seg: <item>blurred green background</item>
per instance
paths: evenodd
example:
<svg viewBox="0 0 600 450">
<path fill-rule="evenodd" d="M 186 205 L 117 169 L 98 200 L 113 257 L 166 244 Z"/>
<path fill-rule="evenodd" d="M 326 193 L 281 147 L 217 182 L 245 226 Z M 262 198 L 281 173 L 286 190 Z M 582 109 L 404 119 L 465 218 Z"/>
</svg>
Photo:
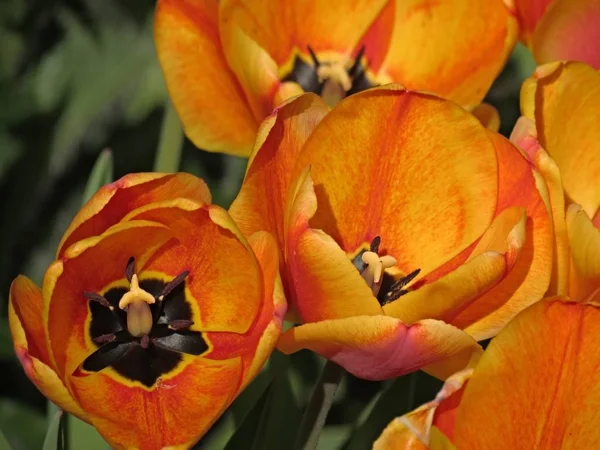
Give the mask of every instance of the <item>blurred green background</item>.
<svg viewBox="0 0 600 450">
<path fill-rule="evenodd" d="M 104 147 L 112 149 L 115 179 L 129 172 L 151 171 L 168 98 L 155 54 L 152 34 L 153 0 L 1 0 L 0 11 L 0 315 L 0 429 L 12 449 L 40 449 L 56 411 L 47 408 L 47 402 L 25 376 L 14 355 L 6 317 L 9 286 L 14 277 L 23 272 L 39 284 L 62 235 L 81 204 L 84 188 L 95 161 Z M 301 414 L 324 362 L 309 353 L 302 352 L 289 358 L 276 353 L 258 379 L 246 390 L 199 445 L 203 448 L 290 448 Z M 421 373 L 381 383 L 367 382 L 346 376 L 339 391 L 319 447 L 325 449 L 366 449 L 390 419 L 434 397 L 441 383 Z M 199 151 L 190 142 L 184 141 L 181 169 L 206 179 L 217 204 L 227 207 L 237 192 L 246 164 L 242 159 Z M 519 114 L 518 99 L 520 84 L 535 67 L 528 52 L 519 45 L 486 99 L 500 110 L 503 134 L 508 134 Z M 92 428 L 70 418 L 67 427 L 70 449 L 107 449 Z M 9 445 L 0 438 L 0 450 Z"/>
</svg>

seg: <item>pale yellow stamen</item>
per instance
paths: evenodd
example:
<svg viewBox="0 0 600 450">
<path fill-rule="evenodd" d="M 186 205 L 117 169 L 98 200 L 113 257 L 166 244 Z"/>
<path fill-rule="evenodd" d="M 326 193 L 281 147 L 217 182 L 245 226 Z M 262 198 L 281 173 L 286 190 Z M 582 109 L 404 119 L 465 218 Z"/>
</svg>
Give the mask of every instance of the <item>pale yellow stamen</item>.
<svg viewBox="0 0 600 450">
<path fill-rule="evenodd" d="M 334 63 L 321 64 L 317 69 L 317 75 L 319 79 L 319 82 L 331 81 L 341 86 L 344 91 L 349 91 L 352 86 L 352 81 L 347 71 L 345 63 L 336 62 Z"/>
<path fill-rule="evenodd" d="M 362 256 L 362 260 L 367 266 L 361 274 L 372 291 L 375 296 L 377 296 L 381 287 L 381 283 L 383 279 L 384 270 L 393 266 L 397 263 L 396 259 L 389 255 L 380 256 L 376 253 L 371 251 L 365 251 Z"/>
<path fill-rule="evenodd" d="M 338 62 L 322 64 L 317 68 L 316 72 L 320 83 L 324 83 L 321 95 L 324 100 L 330 107 L 334 106 L 345 97 L 347 92 L 352 88 L 352 80 L 347 71 L 348 61 L 344 62 Z"/>
<path fill-rule="evenodd" d="M 153 295 L 149 293 L 140 287 L 138 278 L 135 273 L 131 279 L 129 291 L 123 295 L 119 303 L 119 308 L 127 311 L 127 325 L 129 333 L 136 338 L 144 335 L 150 333 L 153 323 L 153 319 L 149 304 L 155 303 L 155 299 Z"/>
</svg>

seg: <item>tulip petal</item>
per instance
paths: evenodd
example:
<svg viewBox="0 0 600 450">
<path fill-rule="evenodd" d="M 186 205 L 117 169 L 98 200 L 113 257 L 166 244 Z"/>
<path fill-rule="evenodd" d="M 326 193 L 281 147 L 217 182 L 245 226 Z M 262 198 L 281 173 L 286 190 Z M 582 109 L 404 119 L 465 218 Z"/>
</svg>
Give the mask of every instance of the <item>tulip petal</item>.
<svg viewBox="0 0 600 450">
<path fill-rule="evenodd" d="M 229 209 L 230 213 L 246 237 L 263 229 L 273 234 L 276 238 L 280 248 L 284 248 L 283 213 L 291 181 L 292 172 L 297 157 L 302 147 L 316 126 L 328 112 L 328 106 L 315 94 L 305 94 L 277 108 L 271 117 L 265 120 L 261 127 L 255 148 L 250 157 L 247 173 L 239 193 Z"/>
<path fill-rule="evenodd" d="M 302 349 L 309 349 L 338 364 L 357 377 L 370 380 L 381 380 L 402 375 L 416 370 L 422 367 L 459 355 L 463 356 L 460 361 L 456 359 L 457 366 L 448 369 L 454 372 L 438 373 L 446 377 L 466 366 L 474 355 L 479 355 L 481 348 L 473 339 L 459 329 L 440 321 L 432 320 L 423 320 L 411 325 L 405 324 L 399 320 L 388 316 L 357 316 L 305 324 L 290 329 L 281 336 L 277 348 L 285 354 L 290 354 Z"/>
<path fill-rule="evenodd" d="M 498 132 L 500 125 L 500 116 L 498 110 L 493 106 L 487 103 L 483 103 L 474 108 L 471 112 L 486 128 L 495 132 Z"/>
<path fill-rule="evenodd" d="M 131 256 L 136 256 L 136 263 L 142 268 L 149 257 L 172 237 L 172 232 L 162 224 L 144 221 L 130 221 L 111 227 L 102 235 L 78 242 L 65 251 L 63 259 L 55 262 L 47 271 L 43 282 L 44 301 L 45 329 L 50 342 L 51 358 L 60 378 L 70 375 L 85 359 L 97 349 L 87 332 L 87 320 L 89 316 L 89 303 L 84 296 L 85 291 L 99 293 L 111 283 L 124 279 L 126 263 Z"/>
<path fill-rule="evenodd" d="M 258 2 L 247 0 L 229 0 L 221 2 L 221 19 L 242 30 L 261 47 L 266 50 L 279 66 L 289 63 L 294 49 L 305 53 L 309 45 L 316 52 L 329 52 L 348 55 L 353 51 L 359 39 L 373 21 L 385 3 L 383 0 L 344 0 L 333 3 L 310 0 L 303 2 L 283 3 L 277 0 L 265 0 Z"/>
<path fill-rule="evenodd" d="M 572 201 L 581 205 L 590 217 L 594 216 L 600 205 L 600 186 L 595 182 L 600 176 L 600 160 L 597 156 L 600 146 L 600 129 L 596 126 L 600 119 L 600 110 L 597 106 L 600 102 L 600 73 L 583 63 L 567 62 L 544 69 L 555 69 L 536 72 L 537 84 L 533 80 L 530 84 L 535 83 L 535 95 L 528 94 L 527 100 L 535 100 L 534 110 L 538 141 L 554 160 L 559 167 L 565 191 Z M 532 109 L 530 105 L 521 109 Z"/>
<path fill-rule="evenodd" d="M 508 140 L 495 133 L 489 133 L 496 147 L 499 164 L 499 176 L 500 184 L 498 206 L 501 215 L 512 211 L 516 215 L 520 209 L 524 221 L 520 230 L 508 228 L 496 237 L 500 239 L 496 244 L 487 243 L 485 248 L 506 252 L 509 270 L 503 280 L 469 305 L 454 318 L 445 320 L 463 329 L 477 340 L 486 339 L 493 336 L 520 311 L 543 297 L 549 287 L 553 257 L 553 242 L 552 225 L 547 206 L 539 190 L 545 192 L 546 186 L 537 173 L 533 173 L 531 165 Z M 512 227 L 510 220 L 507 227 Z M 516 217 L 512 223 L 516 223 Z"/>
<path fill-rule="evenodd" d="M 309 221 L 317 209 L 317 201 L 311 176 L 306 170 L 299 179 L 295 188 L 291 193 L 292 202 L 288 209 L 287 226 L 288 234 L 286 239 L 288 258 L 289 281 L 293 283 L 292 300 L 297 311 L 303 322 L 313 322 L 357 315 L 376 315 L 382 313 L 380 305 L 370 289 L 347 255 L 331 237 L 322 231 L 309 228 Z"/>
<path fill-rule="evenodd" d="M 238 333 L 245 333 L 253 322 L 262 302 L 261 295 L 260 269 L 253 253 L 230 216 L 221 208 L 215 205 L 198 205 L 188 201 L 171 201 L 152 204 L 133 211 L 128 216 L 133 219 L 163 224 L 169 228 L 178 242 L 158 252 L 143 266 L 144 270 L 154 271 L 175 277 L 184 270 L 189 270 L 188 287 L 192 296 L 198 305 L 199 313 L 197 328 L 206 331 L 230 331 Z"/>
<path fill-rule="evenodd" d="M 187 135 L 200 148 L 211 151 L 220 151 L 245 156 L 251 150 L 258 124 L 252 113 L 242 89 L 228 65 L 221 47 L 218 26 L 218 2 L 211 0 L 159 0 L 157 7 L 155 21 L 155 38 L 157 51 L 169 92 Z"/>
<path fill-rule="evenodd" d="M 531 46 L 533 34 L 539 22 L 550 4 L 556 0 L 514 0 L 514 5 L 515 11 L 519 24 L 519 28 L 520 38 L 529 46 Z"/>
<path fill-rule="evenodd" d="M 382 250 L 397 259 L 398 271 L 407 274 L 418 268 L 427 273 L 449 261 L 482 235 L 491 222 L 496 207 L 497 189 L 497 167 L 494 147 L 477 119 L 453 103 L 428 94 L 408 92 L 396 84 L 357 93 L 344 100 L 322 120 L 304 146 L 295 169 L 297 175 L 310 164 L 319 206 L 311 227 L 322 229 L 339 243 L 348 254 L 352 254 L 379 235 L 382 239 Z"/>
<path fill-rule="evenodd" d="M 41 290 L 27 277 L 20 275 L 13 282 L 10 289 L 9 308 L 8 314 L 10 327 L 16 354 L 27 375 L 44 396 L 49 399 L 63 410 L 75 415 L 81 419 L 86 421 L 86 415 L 75 401 L 55 372 L 50 366 L 51 362 L 48 353 L 43 321 L 43 299 Z"/>
<path fill-rule="evenodd" d="M 435 426 L 433 426 L 430 431 L 430 450 L 457 450 L 457 447 L 452 443 L 450 439 Z"/>
<path fill-rule="evenodd" d="M 132 210 L 150 203 L 164 201 L 176 198 L 186 198 L 199 203 L 211 203 L 211 195 L 205 182 L 198 178 L 187 173 L 170 174 L 148 173 L 128 174 L 116 181 L 101 188 L 83 207 L 78 213 L 63 236 L 57 252 L 57 258 L 61 258 L 68 247 L 72 244 L 87 237 L 99 235 L 113 225 L 121 220 Z"/>
<path fill-rule="evenodd" d="M 600 329 L 600 310 L 596 305 L 577 303 L 556 298 L 534 304 L 515 317 L 490 344 L 477 366 L 463 395 L 456 420 L 454 443 L 461 450 L 489 448 L 594 448 L 600 439 L 600 429 L 596 426 L 600 421 L 600 386 L 597 381 L 597 368 L 600 364 L 600 351 L 596 341 Z M 482 411 L 493 411 L 493 414 L 481 414 Z"/>
<path fill-rule="evenodd" d="M 399 418 L 394 419 L 384 430 L 377 440 L 373 444 L 373 450 L 428 450 L 428 446 L 422 439 L 420 432 L 421 428 L 414 429 L 412 421 L 406 415 Z M 421 426 L 422 419 L 416 424 Z M 420 414 L 419 419 L 422 418 Z M 409 414 L 415 413 L 415 411 Z"/>
<path fill-rule="evenodd" d="M 504 64 L 516 41 L 516 21 L 502 1 L 454 0 L 439 2 L 423 0 L 402 1 L 396 0 L 380 16 L 363 40 L 370 69 L 381 82 L 397 81 L 412 90 L 425 90 L 433 92 L 455 101 L 464 106 L 475 106 L 480 103 Z M 384 60 L 379 47 L 388 48 Z M 371 61 L 369 52 L 372 47 L 376 51 Z M 394 18 L 391 24 L 389 16 Z"/>
<path fill-rule="evenodd" d="M 280 82 L 278 75 L 277 65 L 270 55 L 242 29 L 232 21 L 227 10 L 221 7 L 219 19 L 220 23 L 219 29 L 224 52 L 228 63 L 241 85 L 255 119 L 259 122 L 271 112 L 274 106 L 274 98 L 279 88 Z"/>
<path fill-rule="evenodd" d="M 189 448 L 209 429 L 235 397 L 241 376 L 241 365 L 239 359 L 216 361 L 186 356 L 182 369 L 169 378 L 160 379 L 154 387 L 150 390 L 135 384 L 125 384 L 114 379 L 104 371 L 84 376 L 71 377 L 71 383 L 79 401 L 100 434 L 116 449 L 147 448 Z"/>
<path fill-rule="evenodd" d="M 454 316 L 500 280 L 506 272 L 506 260 L 503 254 L 493 251 L 482 253 L 472 260 L 460 266 L 455 270 L 435 281 L 412 291 L 383 307 L 386 314 L 400 319 L 407 323 L 412 323 L 425 318 L 430 318 L 443 320 Z"/>
<path fill-rule="evenodd" d="M 566 216 L 566 221 L 569 241 L 574 267 L 579 274 L 585 278 L 590 278 L 593 280 L 600 281 L 600 232 L 579 205 L 571 204 L 568 209 Z"/>
<path fill-rule="evenodd" d="M 374 450 L 427 449 L 430 439 L 429 435 L 433 424 L 443 431 L 445 435 L 451 438 L 453 434 L 454 424 L 454 417 L 466 384 L 472 373 L 473 369 L 466 369 L 450 376 L 445 382 L 435 399 L 402 416 L 395 419 L 386 427 L 381 435 L 375 442 L 373 448 Z"/>
<path fill-rule="evenodd" d="M 600 69 L 600 49 L 598 45 L 600 41 L 600 31 L 598 27 L 600 20 L 600 0 L 555 0 L 546 11 L 539 23 L 533 36 L 532 45 L 534 57 L 540 63 L 562 60 L 583 61 L 596 69 Z"/>
<path fill-rule="evenodd" d="M 567 290 L 569 271 L 569 247 L 565 221 L 565 205 L 564 192 L 559 170 L 555 163 L 541 147 L 538 141 L 534 122 L 527 117 L 521 117 L 517 122 L 510 139 L 516 145 L 526 152 L 536 169 L 536 182 L 538 189 L 551 213 L 552 225 L 554 237 L 553 264 L 548 294 L 565 295 Z M 544 189 L 539 186 L 537 173 L 538 172 L 546 186 L 546 192 L 544 195 Z"/>
<path fill-rule="evenodd" d="M 252 327 L 244 334 L 212 332 L 207 335 L 215 348 L 205 357 L 217 360 L 231 358 L 233 354 L 241 356 L 244 369 L 241 382 L 240 391 L 256 376 L 272 352 L 281 333 L 283 317 L 286 309 L 286 304 L 280 277 L 278 273 L 279 264 L 278 257 L 278 247 L 273 237 L 265 232 L 258 232 L 249 237 L 249 242 L 261 266 L 264 285 L 264 291 L 262 308 Z"/>
</svg>

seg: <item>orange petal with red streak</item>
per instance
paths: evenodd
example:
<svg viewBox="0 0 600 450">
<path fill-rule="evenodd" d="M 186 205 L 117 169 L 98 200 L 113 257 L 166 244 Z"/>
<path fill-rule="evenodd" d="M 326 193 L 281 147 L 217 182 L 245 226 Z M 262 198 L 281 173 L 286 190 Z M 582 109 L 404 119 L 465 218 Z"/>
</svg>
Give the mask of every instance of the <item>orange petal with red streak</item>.
<svg viewBox="0 0 600 450">
<path fill-rule="evenodd" d="M 372 48 L 374 53 L 369 67 L 381 83 L 393 81 L 401 83 L 411 90 L 425 90 L 433 92 L 455 101 L 464 106 L 475 106 L 479 104 L 502 68 L 516 41 L 516 20 L 502 1 L 455 0 L 438 2 L 424 0 L 396 1 L 389 5 L 363 40 L 368 59 Z M 379 49 L 383 45 L 387 50 L 385 58 Z"/>
<path fill-rule="evenodd" d="M 298 154 L 315 127 L 328 112 L 328 108 L 320 98 L 313 94 L 305 94 L 277 108 L 272 115 L 262 124 L 254 151 L 250 157 L 247 173 L 238 195 L 228 210 L 246 237 L 258 231 L 266 230 L 275 236 L 281 249 L 284 245 L 283 216 L 293 169 Z"/>
<path fill-rule="evenodd" d="M 261 309 L 253 325 L 246 333 L 242 334 L 227 332 L 208 332 L 208 338 L 215 348 L 205 357 L 217 360 L 226 359 L 236 356 L 241 356 L 243 367 L 241 390 L 256 376 L 270 355 L 281 333 L 283 317 L 286 309 L 286 303 L 280 278 L 278 272 L 279 265 L 278 256 L 278 249 L 274 238 L 266 232 L 258 232 L 249 237 L 249 242 L 260 264 L 264 288 Z"/>
<path fill-rule="evenodd" d="M 557 298 L 536 303 L 522 312 L 491 342 L 476 368 L 463 395 L 457 417 L 454 438 L 455 445 L 462 450 L 489 448 L 542 448 L 546 449 L 565 448 L 593 448 L 600 439 L 600 431 L 597 426 L 600 421 L 600 389 L 597 380 L 597 368 L 600 364 L 600 352 L 596 338 L 600 330 L 600 309 L 595 305 L 578 303 Z M 493 414 L 482 414 L 481 411 L 493 411 Z"/>
<path fill-rule="evenodd" d="M 520 117 L 511 135 L 511 141 L 527 153 L 536 170 L 535 176 L 538 189 L 550 213 L 554 238 L 552 272 L 547 295 L 563 295 L 567 294 L 569 274 L 569 247 L 565 219 L 565 201 L 560 172 L 556 164 L 541 147 L 538 140 L 534 122 L 529 117 Z M 545 184 L 546 190 L 539 184 Z M 533 237 L 539 239 L 539 236 Z"/>
<path fill-rule="evenodd" d="M 268 53 L 280 67 L 289 62 L 294 49 L 306 53 L 309 45 L 316 52 L 333 52 L 348 56 L 354 49 L 359 39 L 371 24 L 385 3 L 383 0 L 344 0 L 333 3 L 310 0 L 303 2 L 283 3 L 277 0 L 265 0 L 258 2 L 247 0 L 230 0 L 221 2 L 221 18 L 231 24 L 231 28 L 239 28 Z M 231 53 L 231 58 L 239 56 Z"/>
<path fill-rule="evenodd" d="M 251 150 L 258 124 L 252 113 L 241 86 L 226 61 L 220 41 L 218 25 L 218 2 L 211 0 L 159 0 L 157 7 L 155 21 L 155 40 L 158 54 L 169 92 L 187 135 L 200 148 L 211 151 L 220 151 L 245 156 Z"/>
<path fill-rule="evenodd" d="M 532 46 L 534 57 L 540 63 L 545 63 L 560 60 L 583 61 L 596 69 L 600 69 L 600 48 L 598 44 L 600 40 L 600 31 L 598 27 L 600 20 L 600 0 L 554 0 L 541 19 L 533 35 Z"/>
<path fill-rule="evenodd" d="M 413 323 L 421 319 L 430 318 L 442 320 L 453 317 L 458 314 L 471 303 L 477 301 L 478 297 L 488 290 L 502 279 L 506 272 L 507 266 L 506 260 L 504 255 L 495 251 L 490 251 L 481 254 L 470 261 L 460 266 L 455 270 L 431 283 L 418 288 L 402 296 L 398 299 L 384 306 L 383 309 L 386 314 L 400 319 L 407 323 Z"/>
<path fill-rule="evenodd" d="M 515 13 L 519 23 L 519 28 L 520 38 L 529 46 L 531 46 L 533 34 L 539 22 L 542 18 L 547 8 L 554 0 L 514 0 L 514 5 Z"/>
<path fill-rule="evenodd" d="M 196 327 L 204 331 L 228 331 L 245 334 L 253 323 L 263 301 L 260 269 L 252 251 L 236 225 L 226 211 L 216 205 L 192 206 L 188 211 L 181 205 L 172 204 L 161 207 L 155 206 L 147 210 L 141 209 L 133 212 L 135 220 L 148 221 L 165 225 L 178 241 L 171 243 L 152 255 L 146 264 L 139 264 L 142 270 L 155 271 L 175 277 L 185 270 L 190 270 L 187 280 L 187 286 L 198 308 L 199 320 Z"/>
<path fill-rule="evenodd" d="M 173 371 L 173 375 L 162 377 L 150 390 L 113 373 L 111 368 L 89 375 L 71 377 L 71 381 L 75 394 L 93 424 L 103 437 L 116 449 L 157 449 L 167 447 L 181 449 L 190 448 L 212 426 L 238 393 L 242 367 L 239 359 L 216 361 L 186 355 L 178 368 Z"/>
<path fill-rule="evenodd" d="M 56 373 L 51 367 L 51 362 L 48 352 L 44 329 L 43 304 L 42 291 L 28 278 L 21 275 L 12 282 L 10 290 L 8 318 L 16 354 L 28 377 L 42 393 L 46 397 L 62 409 L 78 417 L 83 420 L 87 420 L 84 412 L 74 399 Z"/>
<path fill-rule="evenodd" d="M 177 198 L 185 198 L 200 203 L 211 203 L 211 196 L 206 183 L 202 180 L 192 175 L 184 173 L 170 174 L 148 173 L 128 174 L 116 181 L 103 187 L 86 203 L 73 220 L 63 237 L 57 252 L 57 258 L 61 258 L 68 247 L 76 241 L 101 234 L 111 226 L 119 222 L 132 210 L 151 203 L 169 200 Z"/>
<path fill-rule="evenodd" d="M 309 349 L 338 364 L 357 377 L 370 380 L 381 380 L 406 374 L 428 365 L 459 355 L 464 357 L 456 360 L 456 367 L 445 367 L 449 372 L 437 374 L 444 378 L 467 366 L 473 357 L 481 352 L 479 345 L 464 332 L 443 322 L 434 320 L 424 320 L 408 326 L 396 318 L 380 315 L 378 316 L 357 316 L 305 324 L 290 329 L 281 336 L 277 348 L 288 355 L 302 349 Z"/>
<path fill-rule="evenodd" d="M 512 259 L 508 272 L 503 280 L 462 311 L 458 316 L 448 321 L 462 328 L 479 341 L 493 336 L 502 328 L 520 311 L 543 297 L 549 286 L 553 259 L 553 241 L 552 224 L 547 206 L 541 193 L 547 195 L 545 184 L 538 173 L 534 172 L 531 164 L 508 140 L 497 134 L 489 132 L 489 134 L 496 147 L 499 165 L 499 191 L 498 210 L 500 215 L 509 211 L 521 210 L 525 218 L 518 242 L 508 243 L 504 234 L 498 243 L 490 247 L 502 251 L 507 251 L 507 259 Z M 510 247 L 519 251 L 510 257 Z M 502 247 L 497 246 L 501 241 Z"/>
</svg>

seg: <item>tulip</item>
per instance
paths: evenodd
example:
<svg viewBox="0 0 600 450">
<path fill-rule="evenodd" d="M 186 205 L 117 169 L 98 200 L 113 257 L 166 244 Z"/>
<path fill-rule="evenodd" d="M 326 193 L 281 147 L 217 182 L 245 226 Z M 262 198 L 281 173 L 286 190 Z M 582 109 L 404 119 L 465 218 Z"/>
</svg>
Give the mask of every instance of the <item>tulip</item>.
<svg viewBox="0 0 600 450">
<path fill-rule="evenodd" d="M 596 304 L 577 302 L 564 297 L 554 297 L 534 304 L 516 316 L 492 341 L 476 367 L 457 373 L 448 379 L 436 399 L 401 417 L 393 420 L 374 444 L 373 450 L 429 449 L 436 450 L 456 448 L 461 450 L 494 448 L 554 450 L 564 448 L 582 449 L 595 448 L 600 438 L 599 422 L 600 384 L 596 375 L 600 359 L 596 338 L 600 322 L 600 307 Z"/>
<path fill-rule="evenodd" d="M 600 287 L 600 236 L 598 228 L 600 224 L 600 188 L 597 183 L 600 172 L 600 112 L 597 106 L 600 102 L 600 73 L 591 67 L 579 62 L 561 62 L 540 66 L 531 78 L 524 82 L 521 93 L 521 108 L 523 116 L 519 120 L 510 139 L 525 150 L 544 178 L 549 192 L 555 231 L 556 248 L 552 283 L 549 295 L 565 295 L 578 300 L 592 300 Z"/>
<path fill-rule="evenodd" d="M 279 338 L 285 305 L 278 273 L 277 248 L 274 239 L 265 232 L 244 238 L 225 210 L 211 204 L 211 196 L 204 182 L 190 175 L 135 174 L 103 187 L 78 213 L 62 239 L 55 259 L 45 274 L 42 289 L 20 274 L 10 286 L 9 320 L 16 354 L 29 377 L 42 393 L 62 409 L 95 426 L 112 447 L 119 449 L 188 448 L 199 439 L 259 371 Z"/>
<path fill-rule="evenodd" d="M 537 62 L 543 64 L 559 60 L 572 60 L 581 61 L 591 65 L 597 69 L 600 69 L 600 49 L 597 44 L 600 40 L 600 32 L 598 28 L 600 21 L 600 1 L 596 0 L 512 0 L 515 14 L 518 19 L 521 39 L 532 51 Z"/>
<path fill-rule="evenodd" d="M 155 20 L 155 37 L 158 54 L 169 92 L 189 138 L 201 149 L 245 156 L 250 154 L 259 124 L 283 101 L 303 92 L 312 92 L 323 96 L 330 105 L 349 95 L 370 87 L 395 81 L 411 89 L 422 89 L 438 93 L 470 108 L 478 105 L 502 68 L 517 38 L 516 20 L 502 0 L 447 0 L 443 2 L 386 0 L 326 2 L 313 1 L 289 2 L 273 0 L 251 1 L 231 0 L 218 2 L 214 0 L 159 0 Z"/>
<path fill-rule="evenodd" d="M 476 341 L 494 336 L 517 312 L 541 298 L 549 284 L 552 256 L 551 223 L 545 203 L 545 185 L 526 158 L 506 139 L 482 126 L 478 120 L 456 104 L 431 94 L 408 91 L 394 84 L 351 95 L 328 113 L 328 106 L 315 94 L 306 94 L 282 105 L 262 124 L 241 191 L 229 210 L 245 235 L 264 229 L 275 235 L 281 250 L 281 270 L 285 288 L 301 325 L 284 332 L 277 347 L 286 354 L 308 348 L 337 363 L 356 376 L 367 379 L 385 379 L 422 368 L 442 378 L 473 362 L 481 351 Z"/>
</svg>

